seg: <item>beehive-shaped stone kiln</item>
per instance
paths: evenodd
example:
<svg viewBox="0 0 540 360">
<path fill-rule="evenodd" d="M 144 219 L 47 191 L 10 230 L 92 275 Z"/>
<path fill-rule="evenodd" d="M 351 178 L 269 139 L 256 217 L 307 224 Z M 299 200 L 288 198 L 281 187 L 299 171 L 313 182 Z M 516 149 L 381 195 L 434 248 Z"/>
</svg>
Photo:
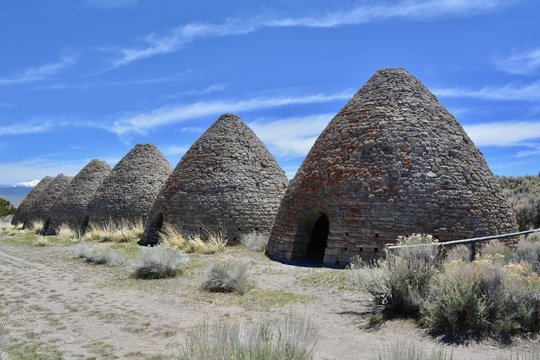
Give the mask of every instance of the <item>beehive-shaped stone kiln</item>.
<svg viewBox="0 0 540 360">
<path fill-rule="evenodd" d="M 281 204 L 266 252 L 270 257 L 285 261 L 305 260 L 332 265 L 346 264 L 355 254 L 369 260 L 383 256 L 385 244 L 395 241 L 398 236 L 414 233 L 429 233 L 443 240 L 449 240 L 516 231 L 515 218 L 483 156 L 456 120 L 421 82 L 402 69 L 381 69 L 373 76 L 332 120 L 317 140 L 292 181 Z"/>
<path fill-rule="evenodd" d="M 75 176 L 64 193 L 52 208 L 46 222 L 47 227 L 43 229 L 45 234 L 55 234 L 57 229 L 63 224 L 70 226 L 73 230 L 81 230 L 85 217 L 88 204 L 101 184 L 111 171 L 110 167 L 106 162 L 99 160 L 92 160 Z"/>
<path fill-rule="evenodd" d="M 52 179 L 44 191 L 40 193 L 36 200 L 32 205 L 27 214 L 27 224 L 34 221 L 41 221 L 46 222 L 51 209 L 61 198 L 74 177 L 68 177 L 61 173 Z M 46 228 L 48 224 L 44 224 L 44 228 Z"/>
<path fill-rule="evenodd" d="M 171 172 L 171 168 L 169 163 L 158 149 L 153 144 L 138 144 L 114 167 L 95 193 L 87 208 L 88 221 L 92 224 L 101 224 L 111 222 L 133 222 L 145 220 L 158 194 Z"/>
<path fill-rule="evenodd" d="M 185 234 L 199 233 L 204 236 L 208 231 L 213 232 L 221 231 L 227 238 L 229 242 L 239 241 L 240 235 L 252 232 L 265 233 L 269 234 L 282 197 L 288 182 L 284 172 L 262 142 L 250 128 L 236 115 L 228 114 L 221 116 L 191 147 L 178 164 L 160 193 L 152 209 L 152 217 L 147 224 L 144 235 L 139 244 L 144 245 L 155 245 L 158 241 L 158 232 L 164 224 L 172 224 Z"/>
<path fill-rule="evenodd" d="M 29 210 L 33 208 L 35 202 L 39 199 L 41 195 L 46 189 L 53 179 L 52 177 L 46 176 L 30 191 L 17 208 L 16 212 L 12 220 L 12 225 L 26 224 L 27 217 Z"/>
</svg>

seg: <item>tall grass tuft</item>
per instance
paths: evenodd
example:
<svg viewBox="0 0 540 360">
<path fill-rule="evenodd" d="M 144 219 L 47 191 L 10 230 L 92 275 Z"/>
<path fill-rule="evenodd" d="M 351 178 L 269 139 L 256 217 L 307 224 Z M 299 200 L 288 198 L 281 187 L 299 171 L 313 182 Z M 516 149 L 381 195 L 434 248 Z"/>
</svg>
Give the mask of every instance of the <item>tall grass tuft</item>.
<svg viewBox="0 0 540 360">
<path fill-rule="evenodd" d="M 56 231 L 56 235 L 62 240 L 67 241 L 77 238 L 77 232 L 67 224 L 66 225 L 65 223 L 60 225 Z"/>
<path fill-rule="evenodd" d="M 97 245 L 86 243 L 82 243 L 75 246 L 74 250 L 76 257 L 85 259 L 88 262 L 96 264 L 105 264 L 109 266 L 120 266 L 125 264 L 126 260 L 124 256 L 120 253 L 112 250 L 103 245 Z"/>
<path fill-rule="evenodd" d="M 405 339 L 401 339 L 381 348 L 377 353 L 370 357 L 371 360 L 453 360 L 453 355 L 451 351 L 449 352 L 443 348 L 427 345 Z"/>
<path fill-rule="evenodd" d="M 42 220 L 35 220 L 30 223 L 30 229 L 36 234 L 42 234 L 44 227 L 44 221 Z"/>
<path fill-rule="evenodd" d="M 192 238 L 188 240 L 188 245 L 185 252 L 192 252 L 206 254 L 212 254 L 217 252 L 221 252 L 225 250 L 227 243 L 225 236 L 221 232 L 211 233 L 205 241 L 201 236 L 197 235 Z"/>
<path fill-rule="evenodd" d="M 250 269 L 248 263 L 233 261 L 222 261 L 211 266 L 207 273 L 206 278 L 203 284 L 203 289 L 212 292 L 219 292 L 243 294 L 249 290 L 249 277 Z"/>
<path fill-rule="evenodd" d="M 96 241 L 124 243 L 136 242 L 141 238 L 144 232 L 144 225 L 142 220 L 136 221 L 131 221 L 123 220 L 119 222 L 111 221 L 99 224 L 91 224 L 81 239 L 84 241 Z"/>
<path fill-rule="evenodd" d="M 496 360 L 540 360 L 540 346 L 537 345 L 529 349 L 521 350 L 517 350 L 505 352 L 497 355 Z"/>
<path fill-rule="evenodd" d="M 6 329 L 6 321 L 4 318 L 0 318 L 0 360 L 8 360 L 8 358 L 6 352 L 6 348 L 8 344 L 8 338 L 7 340 L 8 333 Z"/>
<path fill-rule="evenodd" d="M 49 242 L 47 238 L 43 236 L 39 235 L 40 236 L 37 236 L 35 241 L 35 245 L 40 247 L 44 247 L 49 245 Z"/>
<path fill-rule="evenodd" d="M 138 278 L 147 279 L 155 279 L 173 277 L 180 273 L 183 265 L 188 261 L 188 258 L 181 252 L 177 249 L 163 246 L 157 246 L 155 247 L 143 249 L 136 262 L 133 276 Z"/>
<path fill-rule="evenodd" d="M 159 234 L 160 242 L 165 246 L 171 247 L 179 249 L 184 250 L 188 248 L 188 240 L 184 236 L 178 229 L 175 225 L 165 224 L 162 230 Z"/>
<path fill-rule="evenodd" d="M 249 232 L 251 233 L 243 234 L 240 238 L 240 242 L 249 249 L 253 251 L 259 252 L 263 252 L 266 248 L 267 244 L 269 240 L 269 235 L 256 232 Z"/>
<path fill-rule="evenodd" d="M 181 349 L 178 359 L 183 360 L 226 360 L 230 359 L 241 360 L 255 359 L 260 360 L 311 360 L 318 340 L 317 332 L 311 322 L 303 318 L 298 318 L 291 315 L 275 324 L 264 322 L 260 322 L 250 325 L 241 325 L 234 323 L 217 322 L 212 324 L 205 323 L 191 335 Z"/>
</svg>

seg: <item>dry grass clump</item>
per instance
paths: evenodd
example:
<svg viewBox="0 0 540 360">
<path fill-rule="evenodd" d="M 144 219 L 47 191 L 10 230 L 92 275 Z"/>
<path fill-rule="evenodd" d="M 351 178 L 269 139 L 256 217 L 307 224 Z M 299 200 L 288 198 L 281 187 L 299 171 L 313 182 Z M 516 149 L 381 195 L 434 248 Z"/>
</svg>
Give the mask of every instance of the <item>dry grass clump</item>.
<svg viewBox="0 0 540 360">
<path fill-rule="evenodd" d="M 214 232 L 207 230 L 208 234 L 207 239 L 203 239 L 203 237 L 199 235 L 195 235 L 191 237 L 186 237 L 176 226 L 167 224 L 165 224 L 159 234 L 161 243 L 165 246 L 183 250 L 188 253 L 194 253 L 211 254 L 224 251 L 228 242 L 221 232 Z"/>
<path fill-rule="evenodd" d="M 44 227 L 44 221 L 42 220 L 35 220 L 30 223 L 30 230 L 34 232 L 36 234 L 42 234 Z"/>
<path fill-rule="evenodd" d="M 267 244 L 269 240 L 269 235 L 256 232 L 249 232 L 251 233 L 243 234 L 240 238 L 240 242 L 249 249 L 257 252 L 261 252 L 265 251 Z"/>
<path fill-rule="evenodd" d="M 111 221 L 101 224 L 91 224 L 81 239 L 84 241 L 101 241 L 105 242 L 107 241 L 121 243 L 137 242 L 142 236 L 144 232 L 144 225 L 142 220 L 133 222 L 125 221 L 115 222 Z"/>
<path fill-rule="evenodd" d="M 77 238 L 77 232 L 73 229 L 67 224 L 63 223 L 58 228 L 56 232 L 56 235 L 62 240 L 67 241 L 72 240 Z"/>
<path fill-rule="evenodd" d="M 234 261 L 223 261 L 212 265 L 209 269 L 202 288 L 210 292 L 218 292 L 244 294 L 249 290 L 249 280 L 250 268 L 247 263 Z"/>
<path fill-rule="evenodd" d="M 451 351 L 449 352 L 443 348 L 427 345 L 409 340 L 404 338 L 383 347 L 374 354 L 371 358 L 373 360 L 453 360 L 453 355 Z"/>
<path fill-rule="evenodd" d="M 35 245 L 40 247 L 44 247 L 49 245 L 49 242 L 47 238 L 43 236 L 37 236 L 35 241 L 34 243 Z"/>
<path fill-rule="evenodd" d="M 416 313 L 420 309 L 429 289 L 429 284 L 438 264 L 438 248 L 434 244 L 435 240 L 431 235 L 414 234 L 407 237 L 400 237 L 397 242 L 400 245 L 415 245 L 407 248 L 393 249 L 387 253 L 386 261 L 382 261 L 374 263 L 358 264 L 351 267 L 351 279 L 359 288 L 373 297 L 377 311 L 384 311 L 388 314 L 395 313 Z"/>
<path fill-rule="evenodd" d="M 221 232 L 209 234 L 208 238 L 205 240 L 200 236 L 195 236 L 188 240 L 188 245 L 185 251 L 189 253 L 192 252 L 206 254 L 211 254 L 224 251 L 228 242 Z"/>
<path fill-rule="evenodd" d="M 240 325 L 236 323 L 217 322 L 212 324 L 205 323 L 191 335 L 181 349 L 178 359 L 183 360 L 227 360 L 231 359 L 240 360 L 308 360 L 313 359 L 314 350 L 318 341 L 318 336 L 315 328 L 308 319 L 289 316 L 275 324 L 262 321 L 251 325 Z"/>
<path fill-rule="evenodd" d="M 182 252 L 177 249 L 163 246 L 157 246 L 155 247 L 147 248 L 143 249 L 136 262 L 133 276 L 138 278 L 147 279 L 155 279 L 173 277 L 180 273 L 183 265 L 189 260 Z"/>
<path fill-rule="evenodd" d="M 98 264 L 105 264 L 109 266 L 120 266 L 125 264 L 126 260 L 124 256 L 120 253 L 112 250 L 103 245 L 97 245 L 86 243 L 82 243 L 75 246 L 75 254 L 78 258 L 82 258 L 91 263 Z"/>
<path fill-rule="evenodd" d="M 165 246 L 171 247 L 179 249 L 184 250 L 188 248 L 188 241 L 184 235 L 180 232 L 176 226 L 168 224 L 164 224 L 163 228 L 159 233 L 159 237 L 162 244 Z"/>
<path fill-rule="evenodd" d="M 517 332 L 533 332 L 540 329 L 540 279 L 526 263 L 503 265 L 499 262 L 491 260 L 478 260 L 473 262 L 453 261 L 448 263 L 434 276 L 427 299 L 424 303 L 422 309 L 423 321 L 432 331 L 440 331 L 457 335 L 510 334 Z"/>
<path fill-rule="evenodd" d="M 6 348 L 7 344 L 7 337 L 8 333 L 5 326 L 6 322 L 5 318 L 0 318 L 0 360 L 8 359 L 6 354 L 5 353 Z"/>
<path fill-rule="evenodd" d="M 536 346 L 529 349 L 523 350 L 519 350 L 502 353 L 497 355 L 496 360 L 540 360 L 540 346 Z"/>
</svg>

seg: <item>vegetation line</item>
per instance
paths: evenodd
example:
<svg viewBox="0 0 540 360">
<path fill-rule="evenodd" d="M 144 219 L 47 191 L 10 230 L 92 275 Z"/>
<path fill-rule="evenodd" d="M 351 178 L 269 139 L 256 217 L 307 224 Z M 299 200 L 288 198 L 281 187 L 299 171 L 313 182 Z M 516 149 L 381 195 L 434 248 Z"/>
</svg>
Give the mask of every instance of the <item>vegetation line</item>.
<svg viewBox="0 0 540 360">
<path fill-rule="evenodd" d="M 540 228 L 536 229 L 518 232 L 489 236 L 458 240 L 455 240 L 444 242 L 423 243 L 406 245 L 389 245 L 385 248 L 389 249 L 393 249 L 409 247 L 432 246 L 441 246 L 462 244 L 466 244 L 478 242 L 482 241 L 493 240 L 512 237 L 516 236 L 529 234 L 537 232 L 540 232 Z"/>
</svg>

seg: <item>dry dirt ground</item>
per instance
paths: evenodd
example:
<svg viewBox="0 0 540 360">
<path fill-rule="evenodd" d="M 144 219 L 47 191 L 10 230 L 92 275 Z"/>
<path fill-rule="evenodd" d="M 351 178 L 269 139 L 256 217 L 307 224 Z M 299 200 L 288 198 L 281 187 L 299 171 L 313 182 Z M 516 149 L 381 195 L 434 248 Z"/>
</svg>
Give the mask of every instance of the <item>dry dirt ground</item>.
<svg viewBox="0 0 540 360">
<path fill-rule="evenodd" d="M 60 243 L 39 247 L 18 235 L 11 236 L 5 232 L 0 234 L 0 317 L 4 317 L 9 353 L 20 359 L 172 359 L 189 333 L 204 322 L 222 320 L 247 322 L 259 319 L 277 319 L 291 313 L 309 316 L 317 328 L 320 337 L 315 354 L 315 359 L 369 359 L 380 347 L 404 337 L 432 344 L 444 345 L 421 330 L 410 320 L 390 320 L 374 330 L 366 325 L 368 306 L 362 295 L 349 286 L 347 270 L 297 267 L 270 261 L 263 255 L 238 247 L 232 248 L 221 254 L 206 255 L 192 254 L 183 274 L 173 279 L 159 280 L 138 280 L 131 277 L 129 265 L 117 268 L 89 264 L 74 257 L 72 244 Z M 253 288 L 246 295 L 210 294 L 200 289 L 207 268 L 211 263 L 224 258 L 244 259 L 252 265 Z M 493 359 L 506 348 L 492 340 L 451 346 L 455 359 Z M 515 341 L 513 346 L 530 347 L 534 341 Z"/>
</svg>

